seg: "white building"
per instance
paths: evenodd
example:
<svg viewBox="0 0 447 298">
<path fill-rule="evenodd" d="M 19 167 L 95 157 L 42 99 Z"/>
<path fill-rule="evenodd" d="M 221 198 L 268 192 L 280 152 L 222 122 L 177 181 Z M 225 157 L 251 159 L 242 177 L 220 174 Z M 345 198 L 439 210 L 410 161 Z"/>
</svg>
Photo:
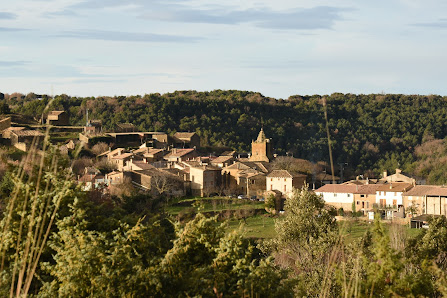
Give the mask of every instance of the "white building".
<svg viewBox="0 0 447 298">
<path fill-rule="evenodd" d="M 402 193 L 403 193 L 411 189 L 415 185 L 411 183 L 393 182 L 388 184 L 384 184 L 379 188 L 377 189 L 376 194 L 376 203 L 381 207 L 396 207 L 403 206 L 403 202 Z"/>
<path fill-rule="evenodd" d="M 354 195 L 358 189 L 358 185 L 338 184 L 327 184 L 314 191 L 317 195 L 321 195 L 327 204 L 333 206 L 338 209 L 341 208 L 345 210 L 352 210 L 352 205 L 354 201 Z"/>
</svg>

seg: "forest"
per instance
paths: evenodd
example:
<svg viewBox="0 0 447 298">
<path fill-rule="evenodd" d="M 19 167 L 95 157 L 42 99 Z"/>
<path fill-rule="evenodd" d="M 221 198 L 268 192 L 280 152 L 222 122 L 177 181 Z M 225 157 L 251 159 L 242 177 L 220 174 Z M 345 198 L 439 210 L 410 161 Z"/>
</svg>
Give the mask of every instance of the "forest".
<svg viewBox="0 0 447 298">
<path fill-rule="evenodd" d="M 323 98 L 327 103 L 328 123 L 335 166 L 344 165 L 346 176 L 354 177 L 358 175 L 372 178 L 377 177 L 385 170 L 392 172 L 398 168 L 411 175 L 427 179 L 427 183 L 438 184 L 447 184 L 447 160 L 445 146 L 447 106 L 447 97 L 433 95 L 374 94 L 364 95 L 334 93 L 330 95 L 292 96 L 286 99 L 269 98 L 255 92 L 228 90 L 216 90 L 211 92 L 177 91 L 172 93 L 106 97 L 71 97 L 65 94 L 56 96 L 51 108 L 69 111 L 71 125 L 84 125 L 87 108 L 91 119 L 102 120 L 104 128 L 112 131 L 117 123 L 130 122 L 145 131 L 163 131 L 169 133 L 180 131 L 195 131 L 200 135 L 204 146 L 227 146 L 239 151 L 250 151 L 250 145 L 262 126 L 268 138 L 272 139 L 277 155 L 287 155 L 308 160 L 315 163 L 319 161 L 329 162 L 328 145 L 324 115 Z M 49 99 L 46 95 L 26 94 L 5 94 L 2 101 L 12 112 L 25 114 L 39 119 Z"/>
</svg>

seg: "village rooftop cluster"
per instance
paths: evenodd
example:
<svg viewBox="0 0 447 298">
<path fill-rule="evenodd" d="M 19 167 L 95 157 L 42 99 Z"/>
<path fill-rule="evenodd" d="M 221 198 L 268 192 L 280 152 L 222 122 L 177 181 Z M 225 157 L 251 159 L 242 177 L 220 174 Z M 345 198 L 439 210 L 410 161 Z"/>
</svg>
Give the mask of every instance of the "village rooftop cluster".
<svg viewBox="0 0 447 298">
<path fill-rule="evenodd" d="M 174 197 L 223 195 L 256 200 L 262 200 L 272 196 L 282 203 L 296 189 L 309 186 L 329 204 L 339 210 L 367 213 L 380 209 L 387 218 L 401 217 L 412 217 L 414 225 L 419 226 L 424 224 L 428 216 L 447 215 L 447 187 L 431 185 L 420 185 L 424 183 L 404 174 L 398 169 L 390 176 L 385 171 L 380 179 L 357 179 L 345 182 L 339 178 L 326 173 L 317 173 L 310 177 L 309 173 L 275 169 L 271 162 L 277 157 L 274 153 L 272 142 L 261 129 L 256 139 L 251 141 L 251 153 L 238 153 L 234 151 L 225 151 L 218 155 L 201 152 L 200 136 L 194 132 L 177 132 L 171 135 L 161 132 L 146 132 L 136 131 L 136 127 L 129 123 L 118 124 L 113 132 L 103 132 L 101 121 L 88 119 L 84 127 L 69 127 L 69 115 L 64 111 L 50 111 L 39 128 L 49 125 L 56 131 L 79 131 L 79 137 L 59 146 L 60 151 L 65 154 L 75 150 L 78 146 L 89 147 L 101 142 L 111 145 L 107 150 L 98 154 L 96 158 L 112 165 L 113 170 L 105 173 L 94 167 L 85 167 L 83 174 L 75 177 L 85 191 L 98 191 L 106 195 L 112 188 L 119 188 L 126 182 L 141 190 L 156 195 L 161 194 Z M 13 146 L 22 151 L 27 151 L 33 143 L 42 144 L 45 134 L 39 130 L 29 126 L 20 126 L 9 117 L 2 117 L 0 121 L 1 143 Z"/>
</svg>

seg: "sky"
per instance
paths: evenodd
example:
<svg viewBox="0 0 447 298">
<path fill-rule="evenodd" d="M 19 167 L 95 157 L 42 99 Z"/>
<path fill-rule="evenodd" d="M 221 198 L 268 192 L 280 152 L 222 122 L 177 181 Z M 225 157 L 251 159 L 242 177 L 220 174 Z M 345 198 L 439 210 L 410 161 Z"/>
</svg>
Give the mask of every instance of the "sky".
<svg viewBox="0 0 447 298">
<path fill-rule="evenodd" d="M 447 95 L 446 75 L 447 63 L 447 1 L 435 0 L 339 0 L 335 1 L 279 0 L 212 1 L 192 0 L 0 0 L 0 92 L 9 93 L 67 94 L 73 96 L 101 96 L 130 95 L 171 92 L 177 90 L 193 90 L 202 91 L 238 89 L 259 92 L 266 96 L 285 99 L 292 95 L 331 94 L 335 92 L 362 94 L 378 93 L 429 94 Z"/>
</svg>

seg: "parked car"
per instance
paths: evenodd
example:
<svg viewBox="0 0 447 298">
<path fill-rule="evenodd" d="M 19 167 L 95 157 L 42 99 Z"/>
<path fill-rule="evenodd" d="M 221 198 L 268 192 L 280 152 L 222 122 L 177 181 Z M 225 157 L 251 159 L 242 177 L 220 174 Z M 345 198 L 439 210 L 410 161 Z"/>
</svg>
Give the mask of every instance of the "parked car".
<svg viewBox="0 0 447 298">
<path fill-rule="evenodd" d="M 243 195 L 238 195 L 238 199 L 245 199 L 247 198 Z"/>
</svg>

